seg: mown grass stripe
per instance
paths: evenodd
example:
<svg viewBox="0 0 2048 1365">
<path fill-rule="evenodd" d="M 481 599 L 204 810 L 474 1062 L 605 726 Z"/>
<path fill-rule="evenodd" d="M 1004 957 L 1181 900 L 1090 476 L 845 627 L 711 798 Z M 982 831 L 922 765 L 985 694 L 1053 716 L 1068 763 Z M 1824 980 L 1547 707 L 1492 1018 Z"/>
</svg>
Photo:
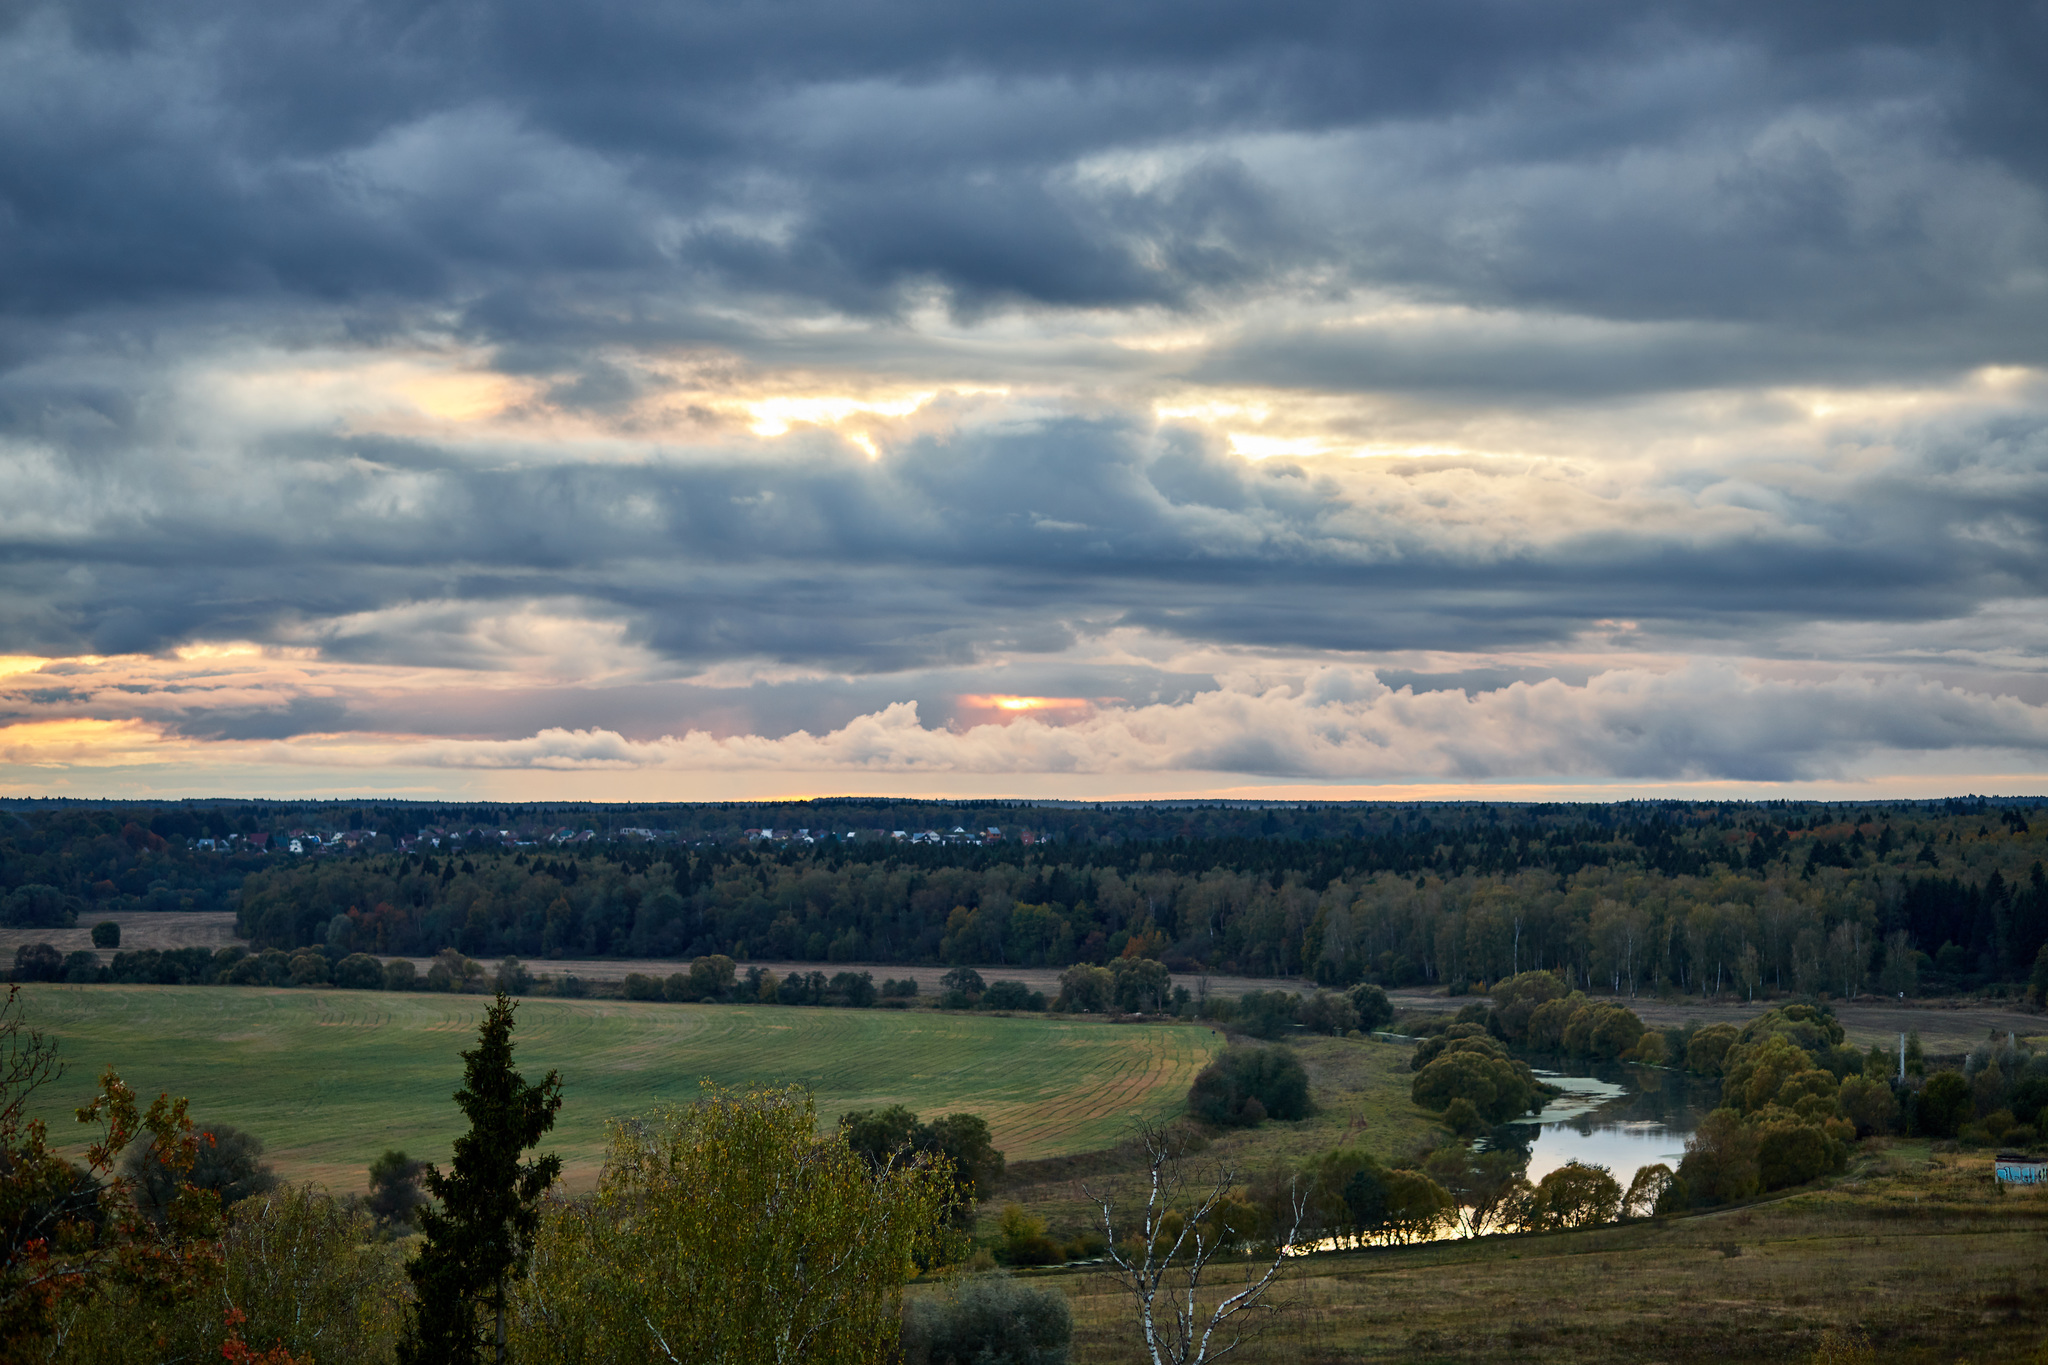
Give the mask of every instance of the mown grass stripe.
<svg viewBox="0 0 2048 1365">
<path fill-rule="evenodd" d="M 604 1120 L 694 1098 L 700 1081 L 798 1083 L 811 1086 L 826 1124 L 847 1110 L 899 1102 L 926 1114 L 968 1110 L 983 1113 L 1013 1160 L 1107 1147 L 1136 1119 L 1164 1117 L 1180 1109 L 1187 1086 L 1219 1042 L 1204 1028 L 927 1013 L 535 999 L 521 1004 L 518 1062 L 531 1075 L 558 1068 L 565 1080 L 565 1104 L 553 1143 L 576 1180 L 587 1184 L 601 1155 Z M 198 1117 L 236 1124 L 260 1135 L 282 1173 L 355 1189 L 369 1161 L 388 1146 L 441 1160 L 461 1124 L 450 1098 L 460 1079 L 458 1058 L 485 1005 L 480 997 L 234 988 L 41 986 L 29 987 L 30 1018 L 56 1038 L 70 1074 L 38 1096 L 37 1112 L 60 1142 L 79 1132 L 69 1117 L 104 1065 L 114 1065 L 145 1099 L 161 1090 L 188 1096 Z"/>
</svg>

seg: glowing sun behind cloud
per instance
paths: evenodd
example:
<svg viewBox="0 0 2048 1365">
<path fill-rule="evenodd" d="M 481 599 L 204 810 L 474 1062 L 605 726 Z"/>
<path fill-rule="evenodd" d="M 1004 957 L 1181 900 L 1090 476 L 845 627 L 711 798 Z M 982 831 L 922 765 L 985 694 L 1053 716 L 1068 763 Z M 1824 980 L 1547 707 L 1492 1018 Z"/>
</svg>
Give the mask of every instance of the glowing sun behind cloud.
<svg viewBox="0 0 2048 1365">
<path fill-rule="evenodd" d="M 957 704 L 963 715 L 971 717 L 974 723 L 1004 723 L 1027 717 L 1051 723 L 1082 719 L 1093 710 L 1093 703 L 1087 698 L 994 694 L 970 694 L 957 697 Z"/>
</svg>

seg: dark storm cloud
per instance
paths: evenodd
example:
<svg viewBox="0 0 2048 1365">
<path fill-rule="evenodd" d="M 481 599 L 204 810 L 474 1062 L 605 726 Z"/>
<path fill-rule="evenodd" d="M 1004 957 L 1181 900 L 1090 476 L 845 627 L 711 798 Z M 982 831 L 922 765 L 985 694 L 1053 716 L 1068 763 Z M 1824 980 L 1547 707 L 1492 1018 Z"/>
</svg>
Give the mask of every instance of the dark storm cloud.
<svg viewBox="0 0 2048 1365">
<path fill-rule="evenodd" d="M 1182 304 L 1306 271 L 1318 279 L 1416 289 L 1437 297 L 1625 318 L 1769 320 L 1797 312 L 1829 333 L 1934 319 L 1952 326 L 1965 363 L 1981 363 L 1982 332 L 2032 347 L 1999 296 L 2041 261 L 2044 23 L 2038 6 L 1385 4 L 955 5 L 121 4 L 13 6 L 0 60 L 0 304 L 17 319 L 119 309 L 127 326 L 150 324 L 149 308 L 234 298 L 295 318 L 306 309 L 424 315 L 458 307 L 479 336 L 512 343 L 575 334 L 606 318 L 616 337 L 661 330 L 701 335 L 688 303 L 713 290 L 886 315 L 906 286 L 937 285 L 957 308 Z M 1244 137 L 1332 137 L 1285 166 Z M 1831 364 L 1826 343 L 1778 349 L 1781 363 Z"/>
</svg>

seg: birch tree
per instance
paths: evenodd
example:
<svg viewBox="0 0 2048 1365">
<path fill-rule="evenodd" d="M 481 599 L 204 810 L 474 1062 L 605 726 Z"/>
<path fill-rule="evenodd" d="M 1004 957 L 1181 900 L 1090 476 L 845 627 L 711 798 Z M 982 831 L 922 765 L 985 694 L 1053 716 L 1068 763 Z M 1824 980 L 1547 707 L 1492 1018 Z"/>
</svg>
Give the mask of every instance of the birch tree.
<svg viewBox="0 0 2048 1365">
<path fill-rule="evenodd" d="M 1099 1211 L 1112 1273 L 1131 1296 L 1145 1357 L 1151 1365 L 1203 1365 L 1223 1358 L 1260 1334 L 1280 1307 L 1267 1294 L 1295 1243 L 1306 1212 L 1306 1195 L 1291 1186 L 1288 1227 L 1276 1236 L 1269 1260 L 1263 1253 L 1232 1266 L 1228 1275 L 1218 1260 L 1241 1246 L 1241 1240 L 1218 1214 L 1234 1188 L 1236 1172 L 1224 1165 L 1204 1179 L 1188 1167 L 1182 1142 L 1167 1128 L 1147 1123 L 1137 1130 L 1136 1139 L 1147 1172 L 1138 1195 L 1120 1210 L 1113 1196 L 1083 1189 Z"/>
</svg>

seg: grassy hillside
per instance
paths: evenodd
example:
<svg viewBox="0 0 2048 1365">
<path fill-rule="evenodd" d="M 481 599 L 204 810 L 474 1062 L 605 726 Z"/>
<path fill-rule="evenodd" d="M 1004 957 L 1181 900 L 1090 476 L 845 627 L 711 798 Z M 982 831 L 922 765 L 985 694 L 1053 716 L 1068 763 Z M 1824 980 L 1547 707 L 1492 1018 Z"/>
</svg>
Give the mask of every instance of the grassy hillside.
<svg viewBox="0 0 2048 1365">
<path fill-rule="evenodd" d="M 553 1142 L 576 1185 L 594 1178 L 606 1119 L 696 1097 L 700 1077 L 722 1082 L 800 1082 L 814 1089 L 825 1121 L 851 1108 L 900 1102 L 926 1113 L 967 1109 L 984 1115 L 1012 1160 L 1108 1147 L 1131 1119 L 1177 1113 L 1193 1076 L 1221 1043 L 1207 1028 L 897 1012 L 540 999 L 521 1003 L 517 1040 L 519 1065 L 532 1078 L 552 1067 L 563 1073 L 566 1099 Z M 145 1098 L 164 1090 L 191 1098 L 194 1116 L 245 1127 L 261 1136 L 282 1175 L 323 1180 L 338 1191 L 360 1187 L 366 1163 L 387 1146 L 442 1160 L 461 1124 L 450 1098 L 484 1003 L 480 997 L 295 990 L 38 985 L 28 995 L 30 1018 L 57 1038 L 70 1074 L 38 1097 L 55 1140 L 79 1131 L 68 1116 L 109 1063 Z"/>
<path fill-rule="evenodd" d="M 1265 1339 L 1236 1359 L 1306 1365 L 1353 1361 L 1617 1363 L 1807 1362 L 1834 1332 L 1823 1360 L 1951 1365 L 2048 1359 L 2048 1259 L 2040 1254 L 2048 1223 L 2048 1191 L 1999 1194 L 1989 1178 L 1989 1157 L 1930 1154 L 1924 1142 L 1866 1151 L 1850 1174 L 1828 1188 L 1705 1215 L 1572 1232 L 1448 1242 L 1309 1258 L 1288 1267 L 1277 1297 L 1288 1304 Z M 1070 1270 L 1043 1276 L 1071 1294 L 1076 1316 L 1076 1365 L 1136 1359 L 1128 1298 L 1101 1272 Z"/>
<path fill-rule="evenodd" d="M 1235 1170 L 1243 1182 L 1278 1166 L 1294 1167 L 1341 1145 L 1360 1147 L 1388 1160 L 1415 1151 L 1437 1127 L 1435 1118 L 1411 1102 L 1410 1044 L 1311 1036 L 1290 1043 L 1309 1075 L 1316 1111 L 1299 1121 L 1269 1121 L 1252 1130 L 1223 1130 L 1205 1141 L 1197 1162 L 1205 1168 L 1221 1164 Z M 1098 1214 L 1081 1187 L 1135 1173 L 1136 1150 L 1122 1145 L 1116 1150 L 1011 1163 L 1010 1177 L 995 1198 L 982 1205 L 978 1232 L 993 1240 L 1003 1205 L 1014 1202 L 1046 1222 L 1060 1241 L 1098 1227 Z"/>
</svg>

